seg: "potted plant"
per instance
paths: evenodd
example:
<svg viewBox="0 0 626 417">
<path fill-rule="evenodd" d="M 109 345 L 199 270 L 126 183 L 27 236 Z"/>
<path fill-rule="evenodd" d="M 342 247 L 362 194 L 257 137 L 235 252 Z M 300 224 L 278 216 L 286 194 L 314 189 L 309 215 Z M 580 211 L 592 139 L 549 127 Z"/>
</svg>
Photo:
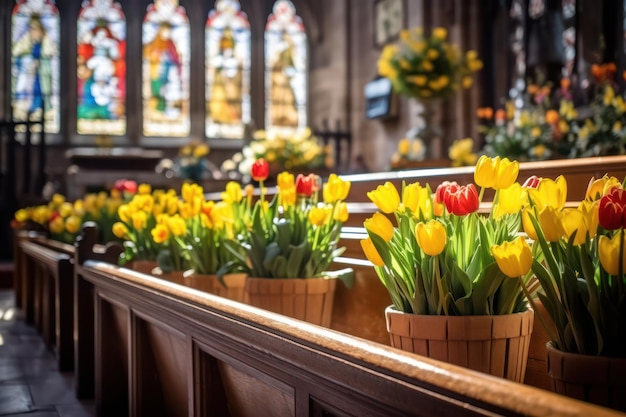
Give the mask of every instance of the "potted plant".
<svg viewBox="0 0 626 417">
<path fill-rule="evenodd" d="M 548 372 L 556 392 L 602 405 L 626 411 L 626 381 L 623 376 L 626 372 L 626 249 L 626 191 L 618 179 L 606 176 L 590 182 L 585 200 L 576 208 L 563 208 L 567 189 L 564 178 L 556 180 L 541 179 L 536 188 L 529 191 L 531 205 L 524 212 L 524 229 L 534 241 L 533 250 L 535 254 L 532 269 L 542 286 L 537 295 L 549 317 L 542 320 L 551 339 L 547 346 Z"/>
<path fill-rule="evenodd" d="M 481 187 L 480 192 L 474 184 L 462 185 L 444 181 L 433 194 L 428 186 L 424 187 L 417 183 L 403 185 L 402 198 L 393 184 L 387 182 L 367 194 L 380 210 L 363 223 L 370 237 L 360 242 L 364 251 L 389 293 L 393 303 L 385 312 L 392 346 L 521 382 L 524 378 L 529 341 L 533 322 L 533 312 L 528 307 L 523 288 L 518 281 L 530 281 L 531 251 L 524 238 L 519 235 L 521 209 L 525 187 L 516 182 L 520 166 L 516 161 L 482 156 L 477 163 L 474 180 Z M 489 213 L 478 213 L 484 191 L 489 188 L 496 190 Z"/>
<path fill-rule="evenodd" d="M 346 248 L 337 248 L 342 225 L 348 218 L 347 206 L 344 201 L 350 189 L 350 184 L 333 174 L 323 188 L 323 200 L 319 201 L 320 179 L 315 175 L 298 175 L 296 180 L 291 173 L 283 172 L 277 176 L 278 191 L 271 201 L 267 201 L 263 184 L 269 173 L 268 162 L 260 158 L 253 165 L 251 170 L 252 178 L 260 183 L 261 195 L 254 205 L 246 229 L 240 239 L 226 243 L 236 259 L 219 270 L 218 275 L 233 271 L 245 271 L 248 275 L 245 286 L 246 300 L 252 305 L 325 326 L 330 326 L 336 278 L 343 278 L 349 285 L 353 270 L 329 272 L 328 268 L 335 257 L 340 255 Z M 240 246 L 244 249 L 245 255 L 240 254 Z"/>
</svg>

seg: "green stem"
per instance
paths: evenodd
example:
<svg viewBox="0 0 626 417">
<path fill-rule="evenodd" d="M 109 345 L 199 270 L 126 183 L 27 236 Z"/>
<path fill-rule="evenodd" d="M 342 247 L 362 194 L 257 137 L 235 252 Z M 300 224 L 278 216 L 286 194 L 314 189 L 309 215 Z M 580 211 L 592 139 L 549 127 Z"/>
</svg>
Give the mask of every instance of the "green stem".
<svg viewBox="0 0 626 417">
<path fill-rule="evenodd" d="M 551 340 L 556 342 L 560 342 L 557 336 L 553 333 L 552 328 L 548 326 L 543 317 L 539 312 L 537 306 L 534 301 L 525 284 L 521 276 L 517 278 L 519 278 L 520 284 L 525 295 L 527 299 L 531 305 L 542 326 L 543 326 Z M 561 343 L 559 343 L 559 346 L 561 346 Z"/>
<path fill-rule="evenodd" d="M 443 307 L 444 314 L 447 316 L 448 312 L 447 304 L 443 301 L 445 300 L 445 296 L 441 280 L 439 264 L 438 260 L 439 254 L 433 257 L 435 273 L 434 275 L 436 282 L 437 280 L 437 285 L 439 293 L 439 301 L 437 311 L 439 313 Z"/>
</svg>

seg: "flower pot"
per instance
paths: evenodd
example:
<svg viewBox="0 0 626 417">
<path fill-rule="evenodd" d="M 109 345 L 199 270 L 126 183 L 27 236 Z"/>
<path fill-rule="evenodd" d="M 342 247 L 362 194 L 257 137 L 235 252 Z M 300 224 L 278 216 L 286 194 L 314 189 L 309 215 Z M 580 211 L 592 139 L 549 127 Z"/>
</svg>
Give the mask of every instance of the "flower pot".
<svg viewBox="0 0 626 417">
<path fill-rule="evenodd" d="M 204 274 L 186 273 L 184 276 L 184 284 L 188 287 L 213 294 L 239 302 L 244 302 L 244 289 L 246 277 L 246 273 L 234 274 L 228 274 L 223 277 L 224 284 L 220 283 L 216 274 Z"/>
<path fill-rule="evenodd" d="M 577 354 L 560 351 L 553 346 L 552 341 L 546 344 L 548 373 L 552 381 L 554 391 L 563 395 L 626 412 L 626 358 L 616 358 Z"/>
<path fill-rule="evenodd" d="M 159 264 L 155 261 L 139 260 L 134 260 L 129 262 L 124 266 L 130 269 L 148 275 L 152 275 L 152 272 Z"/>
<path fill-rule="evenodd" d="M 530 338 L 533 326 L 534 314 L 532 310 L 514 314 L 490 316 L 440 316 L 409 314 L 401 312 L 390 306 L 385 311 L 387 326 L 392 346 L 400 349 L 518 382 L 524 381 Z"/>
<path fill-rule="evenodd" d="M 250 305 L 323 326 L 329 327 L 331 322 L 334 296 L 336 285 L 336 279 L 316 278 L 296 279 L 253 278 L 247 277 L 245 287 L 245 294 L 246 300 Z"/>
</svg>

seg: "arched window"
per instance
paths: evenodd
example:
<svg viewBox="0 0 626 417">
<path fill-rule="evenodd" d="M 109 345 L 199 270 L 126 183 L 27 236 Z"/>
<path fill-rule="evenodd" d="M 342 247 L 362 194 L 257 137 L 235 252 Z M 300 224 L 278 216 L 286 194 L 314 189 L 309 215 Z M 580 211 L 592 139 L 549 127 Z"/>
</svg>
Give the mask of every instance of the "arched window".
<svg viewBox="0 0 626 417">
<path fill-rule="evenodd" d="M 273 12 L 268 18 L 265 31 L 265 69 L 266 107 L 265 124 L 266 130 L 277 130 L 290 131 L 307 126 L 307 42 L 305 30 L 300 17 L 296 15 L 295 7 L 291 1 L 285 0 L 279 0 L 274 3 Z"/>
<path fill-rule="evenodd" d="M 178 5 L 178 0 L 157 0 L 148 7 L 143 24 L 143 67 L 142 78 L 143 114 L 143 132 L 145 136 L 165 137 L 170 136 L 185 137 L 189 135 L 190 129 L 189 75 L 190 39 L 189 22 L 184 8 Z"/>
<path fill-rule="evenodd" d="M 49 133 L 59 133 L 60 127 L 60 106 L 59 101 L 60 79 L 59 57 L 60 45 L 59 14 L 53 0 L 18 0 L 12 14 L 12 108 L 14 120 L 40 120 L 43 112 L 45 130 Z"/>
<path fill-rule="evenodd" d="M 249 22 L 245 13 L 241 11 L 239 2 L 235 0 L 216 0 L 215 9 L 210 11 L 206 24 L 205 34 L 206 80 L 206 136 L 212 138 L 243 138 L 245 124 L 250 122 L 250 31 Z"/>
<path fill-rule="evenodd" d="M 82 134 L 121 135 L 126 134 L 126 112 L 125 108 L 126 88 L 126 26 L 125 17 L 120 4 L 111 0 L 92 0 L 83 3 L 77 22 L 77 133 Z"/>
</svg>

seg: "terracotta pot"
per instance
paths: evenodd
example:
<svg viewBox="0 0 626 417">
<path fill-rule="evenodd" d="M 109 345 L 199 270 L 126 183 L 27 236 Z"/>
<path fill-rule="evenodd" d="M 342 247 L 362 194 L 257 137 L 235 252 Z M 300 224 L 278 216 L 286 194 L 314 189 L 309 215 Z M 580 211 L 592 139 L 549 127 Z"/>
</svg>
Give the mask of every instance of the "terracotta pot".
<svg viewBox="0 0 626 417">
<path fill-rule="evenodd" d="M 439 316 L 410 314 L 401 312 L 390 306 L 385 311 L 387 326 L 392 346 L 400 349 L 518 382 L 523 382 L 525 374 L 534 314 L 532 310 L 507 315 L 487 316 Z"/>
<path fill-rule="evenodd" d="M 184 275 L 184 284 L 195 289 L 213 294 L 239 302 L 244 302 L 244 289 L 246 277 L 246 273 L 236 274 L 228 274 L 223 277 L 224 285 L 219 281 L 216 274 L 198 274 L 193 273 Z"/>
<path fill-rule="evenodd" d="M 155 261 L 139 260 L 135 260 L 127 263 L 125 267 L 136 271 L 145 274 L 152 275 L 152 272 L 159 264 Z"/>
<path fill-rule="evenodd" d="M 319 325 L 329 327 L 331 322 L 334 296 L 336 285 L 336 279 L 316 278 L 296 279 L 253 278 L 247 277 L 245 287 L 245 293 L 246 301 L 251 305 Z"/>
<path fill-rule="evenodd" d="M 616 358 L 577 354 L 560 351 L 553 346 L 552 342 L 548 342 L 546 346 L 547 354 L 547 365 L 548 373 L 552 380 L 554 392 L 570 397 L 626 412 L 626 358 Z"/>
</svg>

